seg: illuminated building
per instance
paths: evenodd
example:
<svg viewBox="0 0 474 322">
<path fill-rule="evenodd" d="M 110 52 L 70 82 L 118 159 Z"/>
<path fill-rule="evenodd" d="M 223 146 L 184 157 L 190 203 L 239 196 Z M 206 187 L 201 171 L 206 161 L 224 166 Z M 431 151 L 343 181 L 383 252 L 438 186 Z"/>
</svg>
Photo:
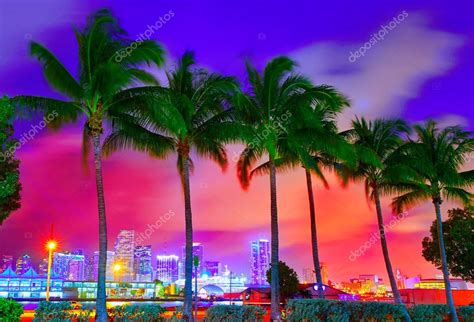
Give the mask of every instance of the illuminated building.
<svg viewBox="0 0 474 322">
<path fill-rule="evenodd" d="M 135 235 L 135 231 L 131 230 L 121 230 L 117 236 L 114 248 L 115 252 L 115 262 L 120 264 L 121 268 L 119 275 L 120 281 L 125 282 L 129 282 L 133 280 L 134 266 Z"/>
<path fill-rule="evenodd" d="M 312 268 L 304 268 L 303 271 L 302 279 L 304 284 L 316 283 L 316 279 L 314 271 Z"/>
<path fill-rule="evenodd" d="M 94 256 L 86 255 L 85 256 L 84 275 L 84 281 L 94 281 Z"/>
<path fill-rule="evenodd" d="M 32 266 L 31 259 L 29 255 L 26 254 L 21 257 L 18 258 L 16 262 L 16 274 L 21 275 L 27 272 Z"/>
<path fill-rule="evenodd" d="M 321 263 L 321 273 L 322 283 L 328 285 L 329 279 L 328 267 L 326 263 Z"/>
<path fill-rule="evenodd" d="M 255 285 L 263 285 L 267 284 L 266 273 L 270 267 L 270 263 L 271 259 L 270 254 L 270 241 L 263 239 L 251 242 L 251 278 L 251 283 Z"/>
<path fill-rule="evenodd" d="M 5 270 L 9 267 L 13 267 L 13 262 L 14 264 L 13 257 L 14 256 L 8 255 L 3 255 L 0 264 L 0 272 L 6 271 Z"/>
<path fill-rule="evenodd" d="M 196 256 L 197 256 L 199 260 L 199 264 L 197 270 L 198 276 L 200 276 L 203 270 L 204 265 L 203 260 L 204 256 L 203 255 L 203 246 L 200 242 L 195 242 L 192 247 L 193 255 L 193 259 L 195 255 Z M 186 257 L 186 250 L 184 245 L 182 248 L 182 256 L 183 274 L 183 279 L 184 277 L 184 269 Z M 194 276 L 194 265 L 193 267 L 193 278 Z"/>
<path fill-rule="evenodd" d="M 85 260 L 84 255 L 78 255 L 69 253 L 65 253 L 53 252 L 53 261 L 52 268 L 55 273 L 61 278 L 65 280 L 73 280 L 80 281 L 84 279 L 84 270 Z"/>
<path fill-rule="evenodd" d="M 46 294 L 46 276 L 40 276 L 30 267 L 23 275 L 16 274 L 9 266 L 4 272 L 0 273 L 0 298 L 45 298 Z M 51 275 L 51 280 L 50 297 L 62 297 L 62 285 L 63 281 L 53 272 Z"/>
<path fill-rule="evenodd" d="M 420 279 L 414 286 L 415 289 L 445 289 L 445 284 L 443 279 Z M 457 290 L 467 290 L 468 288 L 466 281 L 465 281 L 461 279 L 450 279 L 450 284 L 452 289 Z"/>
<path fill-rule="evenodd" d="M 152 263 L 151 245 L 147 245 L 145 246 L 136 246 L 134 250 L 134 265 L 135 281 L 140 282 L 151 282 L 153 274 Z"/>
<path fill-rule="evenodd" d="M 115 261 L 115 252 L 111 251 L 107 251 L 106 272 L 106 280 L 109 281 L 113 281 L 114 279 L 114 275 L 113 268 Z M 99 254 L 98 250 L 94 252 L 93 263 L 93 280 L 97 280 L 98 278 L 99 255 Z"/>
<path fill-rule="evenodd" d="M 359 277 L 350 279 L 350 282 L 342 282 L 341 285 L 342 289 L 347 292 L 353 294 L 357 294 L 371 296 L 385 296 L 387 291 L 386 285 L 383 284 L 382 280 L 377 275 L 369 274 L 364 275 L 359 275 Z"/>
<path fill-rule="evenodd" d="M 397 288 L 400 289 L 405 289 L 405 279 L 406 277 L 402 275 L 401 271 L 400 269 L 396 269 L 396 278 Z"/>
<path fill-rule="evenodd" d="M 222 266 L 220 262 L 218 261 L 205 261 L 204 264 L 204 271 L 202 275 L 206 273 L 208 277 L 220 275 L 222 270 Z"/>
<path fill-rule="evenodd" d="M 43 258 L 41 262 L 39 263 L 38 268 L 38 274 L 43 276 L 47 275 L 48 265 L 48 260 L 47 258 Z"/>
<path fill-rule="evenodd" d="M 245 284 L 247 283 L 247 279 L 244 275 L 228 274 L 221 274 L 220 276 L 216 276 L 210 277 L 205 276 L 197 279 L 198 291 L 199 297 L 204 298 L 209 298 L 210 295 L 223 296 L 232 292 L 233 296 L 239 297 L 236 294 L 243 292 L 247 287 Z M 175 282 L 179 289 L 183 289 L 185 281 L 184 279 L 180 279 Z M 195 280 L 193 278 L 192 284 L 194 289 Z"/>
<path fill-rule="evenodd" d="M 179 257 L 175 255 L 157 255 L 156 260 L 157 260 L 156 265 L 156 271 L 155 278 L 165 283 L 172 283 L 179 279 L 178 272 Z"/>
</svg>

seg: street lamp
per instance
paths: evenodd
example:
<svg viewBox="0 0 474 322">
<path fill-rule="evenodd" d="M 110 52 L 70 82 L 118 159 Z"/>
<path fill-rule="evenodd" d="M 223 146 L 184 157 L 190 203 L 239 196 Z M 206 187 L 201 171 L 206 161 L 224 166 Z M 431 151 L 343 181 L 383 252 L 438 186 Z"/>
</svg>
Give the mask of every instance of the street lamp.
<svg viewBox="0 0 474 322">
<path fill-rule="evenodd" d="M 118 283 L 119 282 L 119 278 L 118 277 L 120 272 L 122 268 L 122 267 L 120 263 L 116 263 L 115 265 L 114 263 L 113 269 L 115 277 L 115 279 Z"/>
<path fill-rule="evenodd" d="M 49 240 L 46 245 L 46 247 L 48 251 L 48 263 L 47 278 L 46 297 L 46 301 L 49 301 L 50 293 L 51 274 L 52 258 L 52 253 L 57 247 L 57 242 L 53 240 Z"/>
</svg>

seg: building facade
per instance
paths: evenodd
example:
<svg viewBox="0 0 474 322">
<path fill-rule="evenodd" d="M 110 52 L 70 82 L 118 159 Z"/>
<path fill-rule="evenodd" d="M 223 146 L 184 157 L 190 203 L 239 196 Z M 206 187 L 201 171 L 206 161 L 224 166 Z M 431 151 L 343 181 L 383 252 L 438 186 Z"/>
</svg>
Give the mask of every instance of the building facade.
<svg viewBox="0 0 474 322">
<path fill-rule="evenodd" d="M 250 262 L 251 268 L 250 276 L 252 284 L 257 285 L 267 285 L 266 273 L 270 267 L 270 262 L 271 258 L 270 253 L 270 241 L 263 239 L 251 242 L 251 258 Z"/>
<path fill-rule="evenodd" d="M 135 239 L 135 231 L 131 230 L 121 230 L 118 235 L 115 244 L 114 248 L 115 254 L 115 264 L 119 264 L 121 268 L 119 272 L 116 272 L 119 276 L 120 281 L 125 282 L 131 282 L 134 278 L 134 261 Z"/>
<path fill-rule="evenodd" d="M 157 255 L 156 260 L 156 271 L 155 278 L 165 283 L 172 283 L 179 279 L 179 257 L 175 255 Z"/>
<path fill-rule="evenodd" d="M 140 282 L 151 282 L 153 277 L 152 258 L 152 254 L 151 245 L 147 245 L 145 246 L 136 246 L 134 250 L 134 267 L 135 281 Z"/>
</svg>

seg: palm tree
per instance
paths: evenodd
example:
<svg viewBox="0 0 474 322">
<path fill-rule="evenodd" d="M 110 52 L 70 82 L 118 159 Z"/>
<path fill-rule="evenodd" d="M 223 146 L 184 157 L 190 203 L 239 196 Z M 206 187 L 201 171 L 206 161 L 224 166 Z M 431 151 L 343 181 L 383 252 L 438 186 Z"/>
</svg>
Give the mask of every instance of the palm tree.
<svg viewBox="0 0 474 322">
<path fill-rule="evenodd" d="M 101 156 L 101 136 L 103 132 L 103 123 L 109 112 L 114 109 L 119 99 L 122 104 L 126 97 L 127 88 L 136 83 L 156 83 L 154 77 L 145 71 L 138 69 L 137 65 L 145 63 L 160 66 L 164 59 L 164 52 L 161 46 L 152 41 L 133 42 L 125 38 L 126 34 L 120 27 L 117 21 L 108 10 L 100 10 L 89 18 L 85 27 L 81 30 L 75 30 L 79 49 L 79 74 L 76 79 L 50 51 L 38 43 L 32 42 L 30 46 L 31 55 L 39 60 L 42 65 L 44 75 L 49 83 L 54 89 L 69 99 L 63 100 L 33 96 L 17 96 L 13 100 L 18 106 L 33 110 L 39 110 L 45 114 L 54 114 L 54 119 L 49 125 L 55 127 L 59 126 L 63 123 L 75 121 L 83 115 L 87 120 L 83 128 L 84 138 L 83 151 L 85 156 L 89 151 L 90 140 L 92 140 L 96 180 L 99 220 L 99 261 L 96 311 L 97 321 L 105 322 L 107 318 L 106 305 L 105 274 L 107 258 L 107 231 Z M 126 47 L 134 50 L 125 52 Z M 134 97 L 128 96 L 128 102 Z"/>
<path fill-rule="evenodd" d="M 238 113 L 240 121 L 250 129 L 253 134 L 246 142 L 246 146 L 240 156 L 237 166 L 237 171 L 240 182 L 244 189 L 248 188 L 252 175 L 261 171 L 270 175 L 271 230 L 271 320 L 280 320 L 280 303 L 278 265 L 279 259 L 278 214 L 277 207 L 276 169 L 284 164 L 279 160 L 287 160 L 285 154 L 288 149 L 284 147 L 288 142 L 288 132 L 287 128 L 291 123 L 290 119 L 298 114 L 298 118 L 304 120 L 300 115 L 309 112 L 304 108 L 299 111 L 297 107 L 306 105 L 311 96 L 308 91 L 313 87 L 310 81 L 303 77 L 292 73 L 296 64 L 293 61 L 285 57 L 278 57 L 269 62 L 261 75 L 250 63 L 246 66 L 252 93 L 248 95 L 241 93 L 235 96 L 234 104 Z M 254 168 L 255 162 L 268 155 L 268 160 L 259 167 Z"/>
<path fill-rule="evenodd" d="M 224 170 L 227 165 L 227 157 L 224 144 L 235 142 L 242 136 L 243 130 L 234 120 L 232 109 L 225 109 L 233 92 L 238 91 L 238 85 L 234 78 L 226 77 L 200 70 L 190 68 L 195 64 L 194 55 L 190 52 L 186 52 L 180 60 L 178 66 L 174 71 L 167 73 L 169 87 L 160 87 L 154 86 L 135 89 L 129 94 L 137 99 L 134 104 L 118 109 L 113 116 L 113 132 L 104 143 L 104 153 L 107 155 L 115 151 L 131 149 L 147 153 L 153 157 L 165 158 L 171 153 L 177 153 L 177 166 L 184 192 L 186 241 L 185 252 L 185 267 L 184 314 L 188 319 L 192 319 L 192 299 L 193 231 L 190 184 L 190 174 L 194 168 L 191 156 L 191 150 L 195 151 L 197 155 L 213 160 Z"/>
<path fill-rule="evenodd" d="M 306 90 L 306 95 L 294 102 L 296 106 L 292 117 L 286 125 L 286 135 L 280 138 L 280 158 L 275 160 L 277 172 L 283 172 L 301 166 L 305 169 L 309 206 L 312 254 L 315 275 L 318 286 L 318 296 L 324 299 L 324 292 L 319 255 L 314 197 L 311 172 L 315 174 L 323 183 L 325 187 L 329 189 L 329 185 L 322 170 L 335 170 L 339 162 L 344 161 L 349 167 L 355 167 L 356 157 L 351 145 L 338 135 L 336 120 L 337 116 L 344 108 L 349 106 L 349 100 L 331 86 L 323 85 Z M 270 169 L 269 162 L 265 162 L 252 171 L 251 175 L 256 175 L 268 174 Z"/>
<path fill-rule="evenodd" d="M 409 133 L 410 129 L 408 125 L 402 120 L 388 120 L 378 119 L 374 121 L 367 121 L 363 118 L 357 119 L 352 122 L 353 128 L 342 133 L 348 140 L 354 144 L 359 158 L 359 164 L 355 171 L 349 171 L 350 178 L 356 181 L 363 181 L 364 183 L 367 200 L 375 203 L 376 208 L 377 220 L 382 250 L 386 268 L 393 294 L 397 304 L 403 305 L 394 274 L 390 258 L 385 232 L 383 216 L 380 198 L 382 194 L 387 194 L 392 193 L 393 183 L 389 174 L 391 170 L 390 166 L 390 160 L 392 156 L 400 147 L 403 143 L 401 135 Z M 412 321 L 405 306 L 404 314 L 407 321 Z"/>
<path fill-rule="evenodd" d="M 467 132 L 456 126 L 439 129 L 435 121 L 430 120 L 423 125 L 414 126 L 417 138 L 408 142 L 393 161 L 403 165 L 402 171 L 406 173 L 407 179 L 400 181 L 397 190 L 403 193 L 393 200 L 393 207 L 395 211 L 400 211 L 429 200 L 433 203 L 435 210 L 442 266 L 446 295 L 452 321 L 458 321 L 457 315 L 451 290 L 442 226 L 441 205 L 444 199 L 450 201 L 460 201 L 467 206 L 472 206 L 473 194 L 469 192 L 474 182 L 474 170 L 460 172 L 469 154 L 474 151 L 474 140 L 471 132 Z"/>
</svg>

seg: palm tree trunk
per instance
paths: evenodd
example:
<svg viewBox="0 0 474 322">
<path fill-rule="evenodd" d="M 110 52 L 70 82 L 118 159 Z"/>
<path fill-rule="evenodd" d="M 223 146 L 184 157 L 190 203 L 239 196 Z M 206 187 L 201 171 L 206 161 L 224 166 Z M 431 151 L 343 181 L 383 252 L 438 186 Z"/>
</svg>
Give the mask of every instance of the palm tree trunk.
<svg viewBox="0 0 474 322">
<path fill-rule="evenodd" d="M 185 245 L 185 278 L 184 301 L 184 312 L 185 320 L 192 321 L 192 286 L 193 252 L 193 234 L 192 219 L 191 198 L 190 194 L 189 171 L 189 161 L 188 156 L 183 156 L 184 188 L 185 210 L 185 232 L 186 236 Z"/>
<path fill-rule="evenodd" d="M 103 180 L 102 175 L 101 150 L 100 135 L 93 135 L 94 155 L 94 159 L 96 175 L 96 182 L 99 218 L 99 254 L 98 277 L 96 305 L 96 321 L 101 322 L 107 322 L 106 295 L 106 274 L 107 252 L 107 230 Z"/>
<path fill-rule="evenodd" d="M 441 204 L 441 198 L 437 196 L 433 201 L 435 207 L 438 235 L 439 245 L 439 249 L 441 257 L 443 277 L 444 279 L 446 296 L 452 322 L 458 322 L 458 319 L 451 288 L 449 277 L 449 272 L 447 262 L 446 252 L 444 242 L 444 238 L 442 224 L 442 219 L 440 206 Z"/>
<path fill-rule="evenodd" d="M 381 205 L 380 196 L 377 187 L 375 187 L 374 190 L 376 208 L 378 224 L 383 255 L 387 272 L 392 290 L 394 297 L 396 303 L 404 306 L 404 312 L 405 320 L 411 322 L 411 319 L 405 305 L 401 299 L 401 296 L 399 291 L 397 285 L 389 255 L 389 252 L 386 238 L 385 233 L 384 223 Z"/>
<path fill-rule="evenodd" d="M 318 286 L 318 297 L 324 300 L 324 294 L 323 285 L 319 255 L 317 235 L 317 231 L 315 210 L 314 199 L 311 174 L 309 170 L 305 168 L 308 195 L 310 212 L 311 232 L 311 239 L 312 251 L 314 270 L 316 275 L 316 279 Z"/>
<path fill-rule="evenodd" d="M 280 304 L 279 265 L 279 243 L 278 220 L 277 204 L 276 181 L 276 170 L 274 162 L 270 157 L 270 183 L 271 205 L 271 321 L 280 321 Z"/>
</svg>

